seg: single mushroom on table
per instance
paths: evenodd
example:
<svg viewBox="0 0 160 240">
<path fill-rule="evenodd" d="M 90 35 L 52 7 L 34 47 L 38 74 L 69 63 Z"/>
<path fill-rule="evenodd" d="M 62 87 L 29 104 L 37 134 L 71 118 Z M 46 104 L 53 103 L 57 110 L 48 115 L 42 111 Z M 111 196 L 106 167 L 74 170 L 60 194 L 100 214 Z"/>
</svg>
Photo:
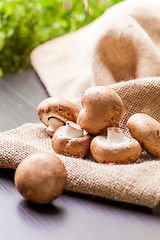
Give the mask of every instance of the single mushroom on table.
<svg viewBox="0 0 160 240">
<path fill-rule="evenodd" d="M 123 115 L 124 109 L 123 103 L 119 95 L 112 89 L 105 86 L 95 86 L 97 87 L 92 87 L 86 90 L 82 96 L 81 100 L 82 104 L 82 108 L 79 113 L 77 120 L 77 124 L 78 124 L 88 132 L 94 135 L 105 132 L 107 128 L 108 127 L 113 126 L 117 126 L 117 125 L 120 121 L 121 120 Z"/>
<path fill-rule="evenodd" d="M 40 103 L 37 109 L 37 112 L 42 123 L 46 125 L 47 127 L 46 131 L 48 135 L 53 136 L 54 131 L 59 127 L 65 125 L 65 124 L 67 121 L 71 121 L 76 122 L 79 111 L 78 107 L 76 105 L 69 101 L 63 98 L 53 98 L 49 97 Z"/>
<path fill-rule="evenodd" d="M 52 138 L 52 147 L 55 152 L 59 154 L 62 154 L 67 156 L 84 157 L 88 155 L 89 153 L 90 147 L 90 143 L 92 139 L 92 136 L 89 134 L 83 129 L 78 125 L 72 122 L 68 121 L 65 126 L 63 126 L 57 129 L 54 134 Z"/>
<path fill-rule="evenodd" d="M 150 116 L 146 114 L 141 113 L 137 113 L 133 115 L 128 119 L 127 125 L 131 134 L 133 138 L 137 139 L 145 150 L 149 153 L 157 157 L 160 157 L 160 123 Z"/>
<path fill-rule="evenodd" d="M 42 204 L 46 204 L 57 198 L 61 194 L 64 189 L 66 182 L 67 177 L 66 172 L 64 165 L 57 156 L 49 153 L 44 152 L 40 153 L 33 154 L 25 158 L 18 166 L 15 173 L 15 184 L 17 189 L 26 200 L 36 203 Z"/>
<path fill-rule="evenodd" d="M 97 162 L 104 163 L 102 162 L 111 163 L 120 163 L 135 162 L 139 157 L 141 153 L 141 147 L 138 141 L 134 139 L 131 139 L 125 136 L 124 137 L 123 131 L 122 129 L 115 127 L 109 127 L 107 136 L 103 136 L 101 135 L 97 136 L 92 140 L 90 148 L 91 150 L 92 155 Z"/>
</svg>

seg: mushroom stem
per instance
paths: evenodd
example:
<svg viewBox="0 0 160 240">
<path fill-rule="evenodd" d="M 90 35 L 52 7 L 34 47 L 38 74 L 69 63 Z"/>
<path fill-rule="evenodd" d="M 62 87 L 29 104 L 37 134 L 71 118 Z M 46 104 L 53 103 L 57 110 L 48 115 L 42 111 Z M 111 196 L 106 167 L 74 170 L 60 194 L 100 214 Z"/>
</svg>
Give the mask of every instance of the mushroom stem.
<svg viewBox="0 0 160 240">
<path fill-rule="evenodd" d="M 57 118 L 53 117 L 52 116 L 49 120 L 49 125 L 47 129 L 47 131 L 49 131 L 53 132 L 59 127 L 63 126 L 64 124 L 65 123 L 61 120 Z"/>
<path fill-rule="evenodd" d="M 110 127 L 106 129 L 108 130 L 107 140 L 110 142 L 115 143 L 121 143 L 125 141 L 125 136 L 124 138 L 123 130 L 119 128 L 115 127 Z"/>
<path fill-rule="evenodd" d="M 64 132 L 64 136 L 68 138 L 79 138 L 84 136 L 84 133 L 82 128 L 78 125 L 70 121 L 69 120 L 66 124 L 65 130 Z"/>
</svg>

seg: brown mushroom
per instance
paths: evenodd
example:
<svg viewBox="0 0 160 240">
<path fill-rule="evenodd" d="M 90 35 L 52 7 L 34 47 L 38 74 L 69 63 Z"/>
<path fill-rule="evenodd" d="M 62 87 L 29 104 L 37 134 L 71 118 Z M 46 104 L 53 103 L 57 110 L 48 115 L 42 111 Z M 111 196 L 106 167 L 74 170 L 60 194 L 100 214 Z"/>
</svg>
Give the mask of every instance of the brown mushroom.
<svg viewBox="0 0 160 240">
<path fill-rule="evenodd" d="M 91 147 L 90 147 L 92 155 L 97 162 L 104 163 L 102 162 L 111 163 L 120 163 L 135 162 L 139 157 L 141 153 L 141 147 L 139 143 L 139 142 L 134 139 L 131 139 L 125 136 L 124 137 L 123 131 L 122 129 L 114 127 L 110 127 L 109 129 L 108 127 L 108 132 L 107 136 L 97 136 L 93 139 L 91 143 Z"/>
<path fill-rule="evenodd" d="M 155 156 L 160 157 L 160 123 L 150 116 L 146 114 L 141 113 L 137 113 L 133 115 L 128 119 L 127 125 L 131 134 L 133 138 L 137 139 L 145 150 L 149 153 Z"/>
<path fill-rule="evenodd" d="M 63 126 L 57 129 L 54 134 L 52 140 L 52 147 L 55 152 L 59 154 L 62 154 L 67 156 L 84 157 L 88 155 L 90 147 L 90 143 L 92 138 L 91 135 L 90 135 L 78 125 L 72 122 L 68 122 L 67 121 L 66 126 Z"/>
<path fill-rule="evenodd" d="M 79 111 L 78 107 L 71 102 L 63 98 L 51 98 L 51 97 L 46 99 L 40 103 L 37 109 L 37 112 L 42 123 L 46 125 L 47 127 L 46 131 L 48 135 L 53 136 L 54 131 L 59 127 L 64 125 L 67 121 L 71 121 L 76 122 Z"/>
<path fill-rule="evenodd" d="M 77 124 L 78 124 L 88 132 L 94 135 L 101 133 L 102 133 L 110 126 L 116 126 L 122 118 L 124 110 L 123 103 L 121 99 L 117 93 L 113 90 L 105 86 L 98 86 L 96 87 L 92 87 L 86 90 L 81 99 L 82 105 L 83 107 L 79 113 L 77 120 Z"/>
<path fill-rule="evenodd" d="M 49 203 L 53 200 L 57 198 L 62 192 L 66 183 L 66 171 L 64 166 L 60 159 L 54 155 L 49 153 L 39 153 L 28 156 L 24 159 L 18 166 L 15 173 L 15 183 L 16 187 L 23 197 L 28 200 L 35 203 L 44 204 Z"/>
</svg>

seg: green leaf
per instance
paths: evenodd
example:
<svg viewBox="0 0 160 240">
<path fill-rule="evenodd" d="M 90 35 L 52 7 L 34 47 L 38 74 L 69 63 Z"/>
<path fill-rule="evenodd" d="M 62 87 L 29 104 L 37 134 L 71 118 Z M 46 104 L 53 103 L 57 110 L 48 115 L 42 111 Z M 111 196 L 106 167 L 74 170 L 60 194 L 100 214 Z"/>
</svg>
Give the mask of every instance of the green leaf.
<svg viewBox="0 0 160 240">
<path fill-rule="evenodd" d="M 85 26 L 98 17 L 109 7 L 123 0 L 0 0 L 0 75 L 14 72 L 31 67 L 29 61 L 30 52 L 37 46 L 49 40 L 63 35 L 76 30 L 81 27 Z"/>
<path fill-rule="evenodd" d="M 0 77 L 3 76 L 3 71 L 1 67 L 0 70 Z"/>
</svg>

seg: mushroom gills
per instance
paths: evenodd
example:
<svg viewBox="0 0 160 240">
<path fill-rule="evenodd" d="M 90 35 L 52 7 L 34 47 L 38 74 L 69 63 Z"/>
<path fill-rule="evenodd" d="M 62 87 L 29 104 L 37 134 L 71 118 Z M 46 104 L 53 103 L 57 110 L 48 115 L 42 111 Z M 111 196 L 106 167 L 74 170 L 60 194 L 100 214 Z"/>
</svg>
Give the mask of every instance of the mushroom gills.
<svg viewBox="0 0 160 240">
<path fill-rule="evenodd" d="M 53 132 L 59 127 L 63 126 L 65 124 L 64 121 L 61 120 L 55 117 L 50 117 L 49 119 L 48 117 L 49 125 L 47 129 L 47 131 L 49 131 Z"/>
<path fill-rule="evenodd" d="M 70 121 L 69 120 L 66 124 L 66 126 L 64 130 L 64 136 L 67 138 L 80 138 L 84 136 L 85 135 L 86 135 L 85 129 L 84 131 L 79 125 L 78 125 Z"/>
</svg>

